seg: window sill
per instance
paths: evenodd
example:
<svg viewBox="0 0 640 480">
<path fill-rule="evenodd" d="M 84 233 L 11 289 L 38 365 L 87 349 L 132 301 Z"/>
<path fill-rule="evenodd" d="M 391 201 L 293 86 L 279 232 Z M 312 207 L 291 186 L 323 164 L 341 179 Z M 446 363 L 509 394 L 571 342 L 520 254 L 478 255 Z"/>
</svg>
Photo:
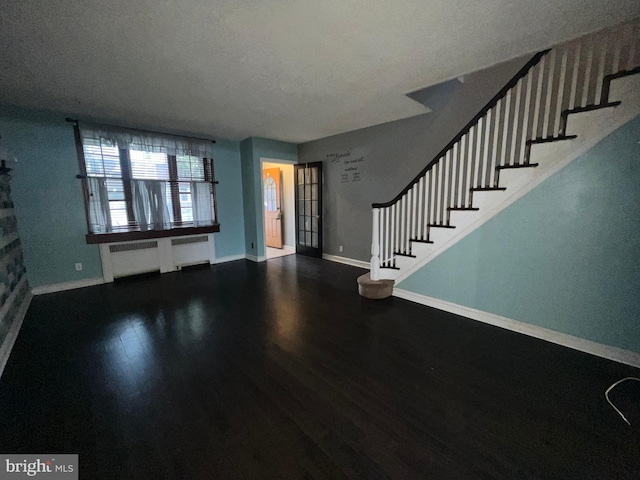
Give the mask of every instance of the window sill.
<svg viewBox="0 0 640 480">
<path fill-rule="evenodd" d="M 215 224 L 210 226 L 196 227 L 189 227 L 175 228 L 167 230 L 157 230 L 139 231 L 95 234 L 86 234 L 86 240 L 87 244 L 96 244 L 120 242 L 151 239 L 179 236 L 185 236 L 212 233 L 216 233 L 220 231 L 220 224 Z"/>
</svg>

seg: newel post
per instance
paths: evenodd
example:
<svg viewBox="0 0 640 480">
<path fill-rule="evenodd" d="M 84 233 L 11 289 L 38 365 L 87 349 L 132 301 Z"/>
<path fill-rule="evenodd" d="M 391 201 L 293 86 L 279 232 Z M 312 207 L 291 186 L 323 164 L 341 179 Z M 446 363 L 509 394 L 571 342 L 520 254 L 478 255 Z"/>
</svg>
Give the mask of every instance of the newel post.
<svg viewBox="0 0 640 480">
<path fill-rule="evenodd" d="M 379 226 L 380 212 L 380 208 L 373 208 L 372 239 L 371 251 L 372 255 L 371 259 L 370 276 L 372 280 L 380 280 L 380 241 L 379 234 L 380 230 Z"/>
</svg>

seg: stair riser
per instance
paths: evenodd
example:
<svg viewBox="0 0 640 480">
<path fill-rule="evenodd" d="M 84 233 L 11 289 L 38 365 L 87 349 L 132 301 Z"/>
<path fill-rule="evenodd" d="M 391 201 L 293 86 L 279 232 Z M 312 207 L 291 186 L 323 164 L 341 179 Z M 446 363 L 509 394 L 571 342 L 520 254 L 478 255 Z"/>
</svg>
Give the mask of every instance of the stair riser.
<svg viewBox="0 0 640 480">
<path fill-rule="evenodd" d="M 473 208 L 479 208 L 481 213 L 484 210 L 491 208 L 500 203 L 505 196 L 505 191 L 498 190 L 494 191 L 479 191 L 473 192 Z"/>
<path fill-rule="evenodd" d="M 638 88 L 640 84 L 639 75 L 633 75 L 613 80 L 610 85 L 609 96 L 608 102 L 613 102 L 620 101 L 624 103 L 616 108 L 618 109 L 627 107 L 634 102 L 640 103 L 640 88 Z"/>
<path fill-rule="evenodd" d="M 423 256 L 429 254 L 433 249 L 433 245 L 431 244 L 422 243 L 418 242 L 411 242 L 411 246 L 412 252 L 417 257 Z"/>
<path fill-rule="evenodd" d="M 567 155 L 575 148 L 574 145 L 577 139 L 570 140 L 562 140 L 554 142 L 531 145 L 529 159 L 530 163 L 536 163 L 540 166 L 535 168 L 539 172 L 529 172 L 540 175 L 540 170 L 544 169 L 548 164 L 553 164 L 556 159 Z M 501 173 L 501 179 L 502 181 L 502 171 Z M 501 181 L 500 185 L 503 186 Z"/>
<path fill-rule="evenodd" d="M 434 243 L 434 245 L 440 244 L 448 240 L 455 235 L 456 229 L 438 228 L 430 228 L 430 238 Z"/>
<path fill-rule="evenodd" d="M 400 256 L 396 256 L 396 265 L 401 271 L 406 269 L 414 265 L 416 261 L 416 259 L 411 257 Z"/>
<path fill-rule="evenodd" d="M 387 269 L 381 268 L 380 271 L 380 279 L 394 280 L 398 277 L 399 273 L 399 270 L 393 269 Z"/>
<path fill-rule="evenodd" d="M 478 217 L 478 211 L 450 211 L 450 224 L 456 226 L 456 229 L 464 228 L 476 221 Z"/>
</svg>

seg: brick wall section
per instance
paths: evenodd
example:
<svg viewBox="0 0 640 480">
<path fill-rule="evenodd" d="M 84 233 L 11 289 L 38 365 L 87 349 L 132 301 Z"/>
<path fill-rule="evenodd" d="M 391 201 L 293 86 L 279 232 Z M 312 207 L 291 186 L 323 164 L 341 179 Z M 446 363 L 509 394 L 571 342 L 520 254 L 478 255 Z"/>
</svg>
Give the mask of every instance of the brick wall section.
<svg viewBox="0 0 640 480">
<path fill-rule="evenodd" d="M 18 231 L 17 223 L 13 209 L 13 202 L 11 198 L 10 179 L 9 175 L 0 175 L 0 314 L 0 345 L 2 345 L 21 305 L 29 293 L 29 287 L 27 282 L 21 243 Z"/>
</svg>

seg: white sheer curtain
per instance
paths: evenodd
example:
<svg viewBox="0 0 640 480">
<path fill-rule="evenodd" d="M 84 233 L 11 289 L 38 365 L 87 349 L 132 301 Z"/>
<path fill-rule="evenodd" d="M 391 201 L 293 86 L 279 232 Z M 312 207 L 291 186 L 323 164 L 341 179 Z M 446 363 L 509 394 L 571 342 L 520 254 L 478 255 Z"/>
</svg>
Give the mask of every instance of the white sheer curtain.
<svg viewBox="0 0 640 480">
<path fill-rule="evenodd" d="M 191 182 L 191 190 L 193 214 L 193 219 L 195 226 L 207 226 L 212 225 L 214 220 L 212 207 L 211 184 L 202 182 Z"/>
<path fill-rule="evenodd" d="M 169 229 L 171 226 L 166 191 L 166 182 L 161 181 L 141 180 L 131 180 L 133 203 L 133 209 L 135 218 L 141 231 Z"/>
<path fill-rule="evenodd" d="M 112 223 L 109 205 L 108 193 L 106 183 L 106 179 L 102 178 L 89 177 L 86 179 L 89 193 L 89 208 L 90 226 L 92 233 L 103 233 L 111 231 Z"/>
</svg>

